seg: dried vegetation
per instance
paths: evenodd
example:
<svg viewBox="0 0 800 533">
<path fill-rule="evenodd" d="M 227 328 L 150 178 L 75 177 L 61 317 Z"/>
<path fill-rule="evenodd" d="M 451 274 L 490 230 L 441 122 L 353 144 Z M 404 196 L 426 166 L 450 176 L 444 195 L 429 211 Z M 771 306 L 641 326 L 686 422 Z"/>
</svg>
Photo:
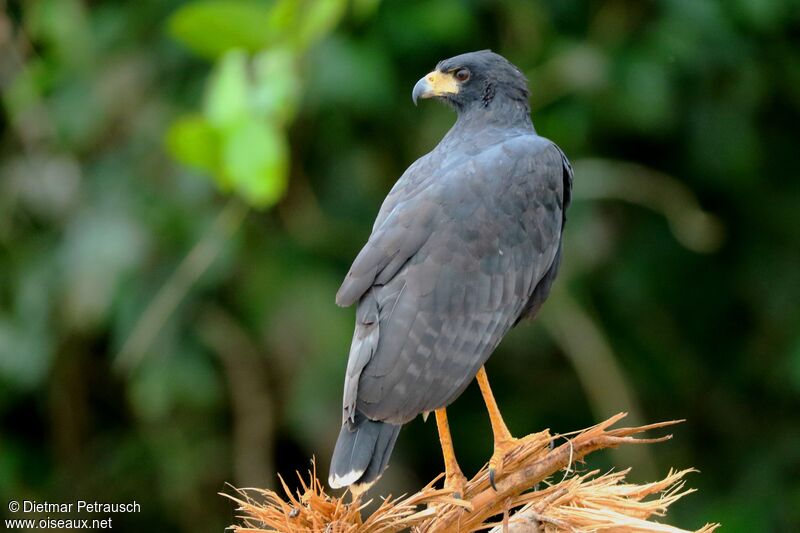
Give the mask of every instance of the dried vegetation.
<svg viewBox="0 0 800 533">
<path fill-rule="evenodd" d="M 441 475 L 413 495 L 384 499 L 377 509 L 366 515 L 366 508 L 371 502 L 362 498 L 351 502 L 346 495 L 340 497 L 328 495 L 313 469 L 306 480 L 300 476 L 300 489 L 293 493 L 282 479 L 283 493 L 262 489 L 235 489 L 235 494 L 224 494 L 238 504 L 238 524 L 230 527 L 237 533 L 289 532 L 312 533 L 388 533 L 407 530 L 416 533 L 449 533 L 488 530 L 492 533 L 609 532 L 654 532 L 679 533 L 687 531 L 656 521 L 664 518 L 670 505 L 695 489 L 686 488 L 684 478 L 692 469 L 672 471 L 662 480 L 645 484 L 633 484 L 626 481 L 627 470 L 602 473 L 595 471 L 579 472 L 576 468 L 586 455 L 598 450 L 626 444 L 648 444 L 670 439 L 671 435 L 654 438 L 635 437 L 645 431 L 663 428 L 678 422 L 672 421 L 631 428 L 611 428 L 626 415 L 619 414 L 597 425 L 571 435 L 551 436 L 548 430 L 532 434 L 518 441 L 516 447 L 506 455 L 502 475 L 498 480 L 496 490 L 490 486 L 486 466 L 468 482 L 463 500 L 454 499 L 451 494 L 434 486 L 440 485 Z M 708 533 L 716 529 L 717 524 L 705 524 L 697 533 Z M 561 444 L 551 448 L 554 439 Z"/>
</svg>

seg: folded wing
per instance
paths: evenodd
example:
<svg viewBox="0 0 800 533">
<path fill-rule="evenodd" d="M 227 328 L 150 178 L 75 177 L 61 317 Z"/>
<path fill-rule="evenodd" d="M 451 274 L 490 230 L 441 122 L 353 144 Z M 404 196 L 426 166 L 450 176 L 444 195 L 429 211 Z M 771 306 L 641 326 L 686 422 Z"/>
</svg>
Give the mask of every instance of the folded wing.
<svg viewBox="0 0 800 533">
<path fill-rule="evenodd" d="M 534 135 L 512 138 L 477 155 L 464 165 L 448 169 L 425 187 L 410 187 L 414 194 L 402 197 L 403 187 L 396 187 L 397 193 L 354 263 L 336 297 L 340 306 L 359 302 L 355 335 L 349 360 L 344 399 L 345 417 L 352 417 L 357 409 L 370 419 L 402 424 L 418 415 L 447 405 L 463 391 L 506 333 L 529 308 L 541 282 L 554 275 L 568 187 L 561 153 L 552 143 Z"/>
</svg>

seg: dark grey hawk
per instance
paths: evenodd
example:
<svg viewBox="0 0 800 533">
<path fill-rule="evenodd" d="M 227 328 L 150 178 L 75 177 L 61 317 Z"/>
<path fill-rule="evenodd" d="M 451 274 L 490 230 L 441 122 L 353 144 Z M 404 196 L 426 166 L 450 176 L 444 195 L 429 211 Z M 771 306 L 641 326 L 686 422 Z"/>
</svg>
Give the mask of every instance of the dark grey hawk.
<svg viewBox="0 0 800 533">
<path fill-rule="evenodd" d="M 535 315 L 548 295 L 559 265 L 566 208 L 571 200 L 572 172 L 568 160 L 554 143 L 538 135 L 531 122 L 527 81 L 521 71 L 501 56 L 490 51 L 478 51 L 443 60 L 414 86 L 412 98 L 436 98 L 449 104 L 458 113 L 456 123 L 433 150 L 413 163 L 395 184 L 381 208 L 368 241 L 354 261 L 335 299 L 339 306 L 356 305 L 356 324 L 344 382 L 343 423 L 332 458 L 329 482 L 333 488 L 348 486 L 357 493 L 366 489 L 386 467 L 401 426 L 418 415 L 435 411 L 445 458 L 446 485 L 459 494 L 465 480 L 455 460 L 444 408 L 456 399 L 476 375 L 490 413 L 496 448 L 490 463 L 491 483 L 512 440 L 493 399 L 483 366 L 506 333 L 523 318 Z"/>
</svg>

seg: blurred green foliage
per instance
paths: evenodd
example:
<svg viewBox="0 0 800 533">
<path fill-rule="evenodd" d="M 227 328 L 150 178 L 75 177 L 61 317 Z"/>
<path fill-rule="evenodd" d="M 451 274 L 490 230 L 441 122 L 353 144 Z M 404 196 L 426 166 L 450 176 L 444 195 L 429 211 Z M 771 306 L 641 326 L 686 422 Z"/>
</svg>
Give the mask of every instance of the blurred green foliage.
<svg viewBox="0 0 800 533">
<path fill-rule="evenodd" d="M 210 173 L 221 189 L 233 191 L 254 206 L 268 206 L 278 201 L 286 188 L 288 169 L 288 151 L 285 126 L 293 119 L 301 89 L 295 66 L 306 48 L 328 32 L 342 15 L 346 0 L 283 0 L 271 4 L 255 1 L 215 1 L 192 1 L 184 5 L 170 17 L 170 32 L 175 38 L 200 55 L 218 59 L 208 84 L 203 113 L 186 115 L 174 122 L 167 135 L 167 145 L 172 155 L 180 161 Z M 246 52 L 253 53 L 252 60 Z"/>
<path fill-rule="evenodd" d="M 443 105 L 411 106 L 410 87 L 440 59 L 472 49 L 493 48 L 520 66 L 530 78 L 536 129 L 560 144 L 576 166 L 575 203 L 570 213 L 563 273 L 538 322 L 515 329 L 489 364 L 489 374 L 515 434 L 547 427 L 564 432 L 589 425 L 610 411 L 630 409 L 641 420 L 688 418 L 672 441 L 632 455 L 606 457 L 591 467 L 634 464 L 640 480 L 675 466 L 701 469 L 689 482 L 702 490 L 676 506 L 672 520 L 685 528 L 720 520 L 728 531 L 791 531 L 800 528 L 800 197 L 797 124 L 800 120 L 800 6 L 796 0 L 351 0 L 224 0 L 112 2 L 6 0 L 0 20 L 2 111 L 0 192 L 0 499 L 140 501 L 143 513 L 114 520 L 118 531 L 217 531 L 232 521 L 231 505 L 216 495 L 225 484 L 268 486 L 316 456 L 324 471 L 340 423 L 340 393 L 354 314 L 332 303 L 338 283 L 366 237 L 383 195 L 409 163 L 433 147 L 454 119 Z M 434 426 L 417 420 L 404 429 L 380 493 L 413 490 L 441 470 Z M 489 427 L 477 391 L 470 388 L 452 408 L 451 425 L 463 468 L 474 472 L 490 454 Z"/>
</svg>

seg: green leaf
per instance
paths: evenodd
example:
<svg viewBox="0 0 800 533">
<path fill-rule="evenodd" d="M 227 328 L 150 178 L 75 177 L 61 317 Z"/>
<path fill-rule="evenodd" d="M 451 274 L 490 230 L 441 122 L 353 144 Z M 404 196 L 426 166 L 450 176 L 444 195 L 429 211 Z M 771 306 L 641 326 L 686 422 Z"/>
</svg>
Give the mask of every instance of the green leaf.
<svg viewBox="0 0 800 533">
<path fill-rule="evenodd" d="M 265 207 L 275 204 L 281 197 L 286 188 L 288 167 L 288 147 L 282 131 L 259 119 L 250 117 L 239 124 L 227 133 L 223 147 L 223 165 L 225 177 L 245 200 L 257 207 Z"/>
<path fill-rule="evenodd" d="M 268 23 L 272 6 L 266 3 L 252 0 L 204 0 L 189 3 L 181 7 L 170 17 L 168 29 L 171 35 L 190 49 L 201 56 L 213 59 L 219 57 L 232 48 L 239 48 L 251 51 L 257 51 L 268 45 L 274 38 Z"/>
<path fill-rule="evenodd" d="M 177 160 L 186 165 L 201 169 L 213 174 L 219 170 L 220 139 L 218 134 L 204 117 L 198 114 L 193 114 L 178 118 L 170 127 L 166 136 L 166 146 L 170 154 Z"/>
<path fill-rule="evenodd" d="M 302 47 L 306 47 L 330 32 L 339 21 L 344 13 L 346 6 L 346 0 L 314 0 L 307 3 L 306 7 L 300 20 L 298 30 L 294 36 L 297 44 Z"/>
<path fill-rule="evenodd" d="M 206 118 L 215 128 L 225 128 L 238 123 L 249 114 L 248 109 L 249 85 L 247 73 L 247 58 L 244 52 L 239 50 L 235 50 L 227 53 L 218 63 L 210 77 L 204 112 Z"/>
<path fill-rule="evenodd" d="M 353 0 L 352 5 L 353 16 L 358 21 L 363 21 L 375 15 L 376 12 L 380 4 L 380 0 Z"/>
<path fill-rule="evenodd" d="M 43 94 L 48 87 L 48 70 L 44 61 L 37 58 L 28 62 L 13 78 L 2 93 L 3 103 L 14 114 L 24 112 L 40 102 Z"/>
<path fill-rule="evenodd" d="M 258 54 L 254 59 L 255 82 L 252 97 L 253 110 L 258 116 L 282 123 L 286 123 L 294 116 L 300 92 L 300 82 L 295 65 L 295 56 L 289 49 L 274 49 Z"/>
<path fill-rule="evenodd" d="M 38 2 L 31 2 L 27 27 L 32 37 L 38 42 L 46 43 L 48 51 L 52 52 L 57 61 L 56 65 L 61 68 L 67 67 L 71 70 L 81 69 L 92 64 L 93 51 L 91 34 L 87 11 L 87 7 L 82 2 L 74 0 L 43 0 Z"/>
<path fill-rule="evenodd" d="M 278 35 L 284 36 L 292 33 L 296 31 L 298 14 L 300 6 L 299 0 L 277 0 L 272 7 L 268 24 L 270 31 L 274 32 Z"/>
</svg>

